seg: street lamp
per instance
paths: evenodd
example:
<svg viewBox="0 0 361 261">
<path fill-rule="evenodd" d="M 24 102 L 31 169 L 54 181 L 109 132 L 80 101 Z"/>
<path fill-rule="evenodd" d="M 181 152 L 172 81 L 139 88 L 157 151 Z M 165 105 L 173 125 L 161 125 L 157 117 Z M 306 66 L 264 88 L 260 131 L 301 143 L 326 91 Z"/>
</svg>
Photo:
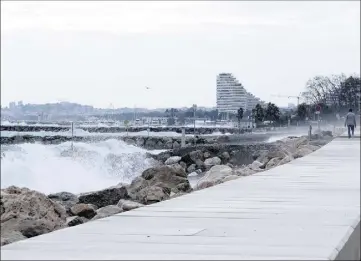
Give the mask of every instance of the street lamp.
<svg viewBox="0 0 361 261">
<path fill-rule="evenodd" d="M 196 104 L 193 104 L 193 112 L 194 126 L 194 138 L 196 136 L 196 132 L 195 134 L 196 128 L 195 130 L 196 126 L 195 120 L 196 116 L 196 112 L 197 106 Z"/>
</svg>

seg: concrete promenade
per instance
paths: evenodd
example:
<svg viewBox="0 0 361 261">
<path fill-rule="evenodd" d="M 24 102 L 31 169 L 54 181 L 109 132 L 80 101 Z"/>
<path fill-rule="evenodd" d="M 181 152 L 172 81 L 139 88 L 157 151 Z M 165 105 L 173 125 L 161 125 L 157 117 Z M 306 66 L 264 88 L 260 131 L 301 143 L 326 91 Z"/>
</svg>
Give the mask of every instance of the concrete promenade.
<svg viewBox="0 0 361 261">
<path fill-rule="evenodd" d="M 356 126 L 358 127 L 354 130 L 354 138 L 360 138 L 360 126 Z M 346 129 L 346 133 L 345 131 L 341 136 L 342 137 L 348 137 L 348 133 Z"/>
<path fill-rule="evenodd" d="M 322 148 L 307 156 L 267 171 L 228 182 L 180 197 L 103 219 L 11 244 L 1 248 L 1 260 L 8 260 L 64 260 L 68 259 L 99 260 L 119 259 L 128 260 L 186 260 L 258 260 L 341 260 L 360 259 L 360 139 L 347 139 L 340 137 Z"/>
</svg>

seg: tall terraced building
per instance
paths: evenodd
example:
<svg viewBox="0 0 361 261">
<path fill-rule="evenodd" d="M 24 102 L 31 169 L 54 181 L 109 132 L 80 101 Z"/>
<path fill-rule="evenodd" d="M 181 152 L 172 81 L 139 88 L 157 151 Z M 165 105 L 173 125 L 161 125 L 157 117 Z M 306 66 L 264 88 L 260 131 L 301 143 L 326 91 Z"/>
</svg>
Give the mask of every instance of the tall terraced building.
<svg viewBox="0 0 361 261">
<path fill-rule="evenodd" d="M 219 113 L 237 113 L 237 111 L 241 106 L 245 111 L 247 108 L 247 99 L 248 97 L 247 92 L 240 82 L 230 73 L 220 73 L 217 77 L 217 108 Z"/>
</svg>

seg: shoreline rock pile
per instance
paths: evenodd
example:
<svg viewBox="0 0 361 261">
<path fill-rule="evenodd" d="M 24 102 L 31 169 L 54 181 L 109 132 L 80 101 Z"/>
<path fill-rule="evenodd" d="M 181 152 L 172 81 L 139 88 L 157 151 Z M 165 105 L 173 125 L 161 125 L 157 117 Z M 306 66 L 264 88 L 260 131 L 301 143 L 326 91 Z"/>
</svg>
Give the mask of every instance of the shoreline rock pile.
<svg viewBox="0 0 361 261">
<path fill-rule="evenodd" d="M 67 192 L 62 192 L 48 195 L 26 188 L 10 187 L 1 190 L 1 245 L 7 244 L 53 231 L 62 228 L 74 226 L 123 212 L 128 211 L 183 195 L 195 190 L 199 190 L 273 168 L 287 163 L 293 160 L 306 155 L 318 149 L 333 139 L 330 135 L 324 135 L 310 141 L 305 137 L 290 137 L 271 144 L 243 145 L 203 145 L 191 148 L 179 148 L 156 155 L 149 155 L 160 162 L 159 166 L 147 169 L 129 184 L 121 184 L 101 190 L 77 195 Z M 197 178 L 197 182 L 192 189 L 190 181 L 193 178 Z"/>
<path fill-rule="evenodd" d="M 55 132 L 62 132 L 71 130 L 71 126 L 54 126 L 20 125 L 0 125 L 0 131 L 28 132 L 38 132 L 42 131 Z M 75 128 L 92 133 L 111 133 L 132 132 L 136 132 L 147 131 L 148 127 L 93 127 L 79 126 Z M 238 128 L 199 127 L 196 127 L 195 131 L 197 135 L 211 134 L 215 132 L 226 133 L 238 133 Z M 174 127 L 168 126 L 166 127 L 149 127 L 150 132 L 171 132 L 182 133 L 182 126 Z M 194 127 L 185 127 L 185 134 L 194 134 Z M 243 130 L 243 132 L 248 132 L 251 130 Z"/>
</svg>

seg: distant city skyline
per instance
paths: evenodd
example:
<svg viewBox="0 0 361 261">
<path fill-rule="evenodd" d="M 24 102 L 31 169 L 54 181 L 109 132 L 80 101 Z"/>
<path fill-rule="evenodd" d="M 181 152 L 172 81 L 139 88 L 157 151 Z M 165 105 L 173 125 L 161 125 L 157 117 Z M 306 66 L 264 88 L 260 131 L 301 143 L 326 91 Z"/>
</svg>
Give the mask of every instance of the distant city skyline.
<svg viewBox="0 0 361 261">
<path fill-rule="evenodd" d="M 135 107 L 152 108 L 189 107 L 193 104 L 209 107 L 216 107 L 216 76 L 222 72 L 232 73 L 248 91 L 266 102 L 273 102 L 282 107 L 297 101 L 290 99 L 276 97 L 272 95 L 295 96 L 304 91 L 307 80 L 317 75 L 327 75 L 343 73 L 348 75 L 360 72 L 360 1 L 276 1 L 272 2 L 250 1 L 156 1 L 152 2 L 102 1 L 37 1 L 1 1 L 1 107 L 12 101 L 37 104 L 65 101 L 91 105 L 97 108 L 107 108 L 111 103 L 115 107 Z"/>
</svg>

